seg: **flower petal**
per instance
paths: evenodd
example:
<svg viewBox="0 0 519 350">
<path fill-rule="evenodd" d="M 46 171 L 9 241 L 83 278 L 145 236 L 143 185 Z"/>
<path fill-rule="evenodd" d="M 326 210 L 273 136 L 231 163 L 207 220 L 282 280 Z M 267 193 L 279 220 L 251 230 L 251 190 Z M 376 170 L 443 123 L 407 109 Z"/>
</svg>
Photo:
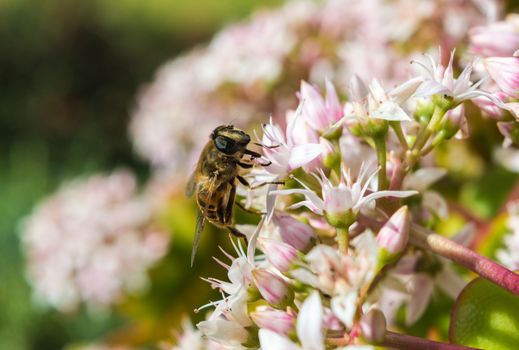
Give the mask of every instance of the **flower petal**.
<svg viewBox="0 0 519 350">
<path fill-rule="evenodd" d="M 305 350 L 324 350 L 324 335 L 322 327 L 323 314 L 323 310 L 320 297 L 318 292 L 314 291 L 310 296 L 306 298 L 301 307 L 299 313 L 297 320 L 297 334 L 302 345 Z"/>
<path fill-rule="evenodd" d="M 277 350 L 281 349 L 288 350 L 302 350 L 299 346 L 287 338 L 277 333 L 267 329 L 260 329 L 258 335 L 259 333 L 259 339 L 262 350 Z"/>
<path fill-rule="evenodd" d="M 386 101 L 381 104 L 377 110 L 370 112 L 370 115 L 375 118 L 392 121 L 410 121 L 412 120 L 402 108 L 396 103 L 392 101 Z"/>
<path fill-rule="evenodd" d="M 430 276 L 422 273 L 419 273 L 412 277 L 410 288 L 410 300 L 407 307 L 406 314 L 406 324 L 410 325 L 414 323 L 421 317 L 428 305 L 433 289 L 433 282 Z"/>
<path fill-rule="evenodd" d="M 317 196 L 313 191 L 306 189 L 283 189 L 285 190 L 280 190 L 272 191 L 271 194 L 285 195 L 296 194 L 303 194 L 307 199 L 311 201 L 313 205 L 321 210 L 324 210 L 324 204 L 322 199 Z"/>
<path fill-rule="evenodd" d="M 298 168 L 310 162 L 316 158 L 324 151 L 324 147 L 320 144 L 316 143 L 308 143 L 310 144 L 295 145 L 291 150 L 290 157 L 288 162 L 291 170 Z"/>
</svg>

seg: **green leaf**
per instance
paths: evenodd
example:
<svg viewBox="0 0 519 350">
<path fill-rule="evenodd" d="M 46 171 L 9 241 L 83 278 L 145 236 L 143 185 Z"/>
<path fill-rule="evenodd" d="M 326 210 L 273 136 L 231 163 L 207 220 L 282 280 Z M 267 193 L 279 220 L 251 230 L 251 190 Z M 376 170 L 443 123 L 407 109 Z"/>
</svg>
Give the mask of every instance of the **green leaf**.
<svg viewBox="0 0 519 350">
<path fill-rule="evenodd" d="M 477 278 L 467 285 L 458 298 L 452 313 L 450 328 L 450 341 L 454 343 L 478 348 L 498 350 L 503 349 L 515 349 L 519 343 L 519 297 L 482 278 Z"/>
</svg>

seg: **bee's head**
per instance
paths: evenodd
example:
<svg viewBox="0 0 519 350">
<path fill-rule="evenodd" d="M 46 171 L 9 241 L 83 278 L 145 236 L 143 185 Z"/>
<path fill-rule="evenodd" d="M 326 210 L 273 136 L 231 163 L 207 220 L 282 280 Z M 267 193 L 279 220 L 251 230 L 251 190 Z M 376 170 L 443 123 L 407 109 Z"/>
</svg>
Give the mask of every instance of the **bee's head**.
<svg viewBox="0 0 519 350">
<path fill-rule="evenodd" d="M 216 148 L 221 152 L 228 155 L 233 155 L 237 153 L 243 154 L 243 152 L 250 141 L 250 136 L 243 131 L 234 127 L 233 125 L 223 125 L 218 127 L 212 132 L 211 137 L 213 141 Z"/>
</svg>

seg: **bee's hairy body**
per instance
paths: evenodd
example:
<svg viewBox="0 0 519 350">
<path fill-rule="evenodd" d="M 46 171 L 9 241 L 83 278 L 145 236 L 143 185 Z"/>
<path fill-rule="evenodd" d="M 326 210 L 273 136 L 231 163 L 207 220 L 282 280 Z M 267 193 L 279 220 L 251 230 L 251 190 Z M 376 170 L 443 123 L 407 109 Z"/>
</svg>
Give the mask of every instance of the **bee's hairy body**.
<svg viewBox="0 0 519 350">
<path fill-rule="evenodd" d="M 192 266 L 195 254 L 206 219 L 218 227 L 227 229 L 233 234 L 240 237 L 245 236 L 232 226 L 232 214 L 236 191 L 236 179 L 248 186 L 247 181 L 239 175 L 239 167 L 247 169 L 253 167 L 252 163 L 243 162 L 244 155 L 249 155 L 253 159 L 262 155 L 247 149 L 250 139 L 249 135 L 231 125 L 224 125 L 216 128 L 212 133 L 209 141 L 202 151 L 195 170 L 186 188 L 186 192 L 188 196 L 195 193 L 199 214 L 195 231 L 191 261 Z"/>
<path fill-rule="evenodd" d="M 203 212 L 205 216 L 210 222 L 219 227 L 225 227 L 232 224 L 232 210 L 236 188 L 235 180 L 238 173 L 238 166 L 236 158 L 225 155 L 216 148 L 212 140 L 206 144 L 201 154 L 197 168 L 196 191 L 196 198 L 199 209 Z"/>
</svg>

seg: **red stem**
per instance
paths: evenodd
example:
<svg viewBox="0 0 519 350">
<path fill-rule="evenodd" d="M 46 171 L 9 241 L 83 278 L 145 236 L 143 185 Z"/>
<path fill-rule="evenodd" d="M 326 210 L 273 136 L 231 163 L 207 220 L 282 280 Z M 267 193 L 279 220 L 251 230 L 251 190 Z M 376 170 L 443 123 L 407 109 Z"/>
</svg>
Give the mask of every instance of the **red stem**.
<svg viewBox="0 0 519 350">
<path fill-rule="evenodd" d="M 480 255 L 473 251 L 445 237 L 435 233 L 428 233 L 427 230 L 417 225 L 413 225 L 410 237 L 410 243 L 420 247 L 434 252 L 437 254 L 449 259 L 462 265 L 486 279 L 500 286 L 514 294 L 519 296 L 519 276 L 513 272 L 493 261 Z"/>
<path fill-rule="evenodd" d="M 380 344 L 387 347 L 399 349 L 414 350 L 477 350 L 475 348 L 452 344 L 439 342 L 413 336 L 391 332 L 392 331 L 387 331 L 385 335 L 384 341 Z"/>
</svg>

